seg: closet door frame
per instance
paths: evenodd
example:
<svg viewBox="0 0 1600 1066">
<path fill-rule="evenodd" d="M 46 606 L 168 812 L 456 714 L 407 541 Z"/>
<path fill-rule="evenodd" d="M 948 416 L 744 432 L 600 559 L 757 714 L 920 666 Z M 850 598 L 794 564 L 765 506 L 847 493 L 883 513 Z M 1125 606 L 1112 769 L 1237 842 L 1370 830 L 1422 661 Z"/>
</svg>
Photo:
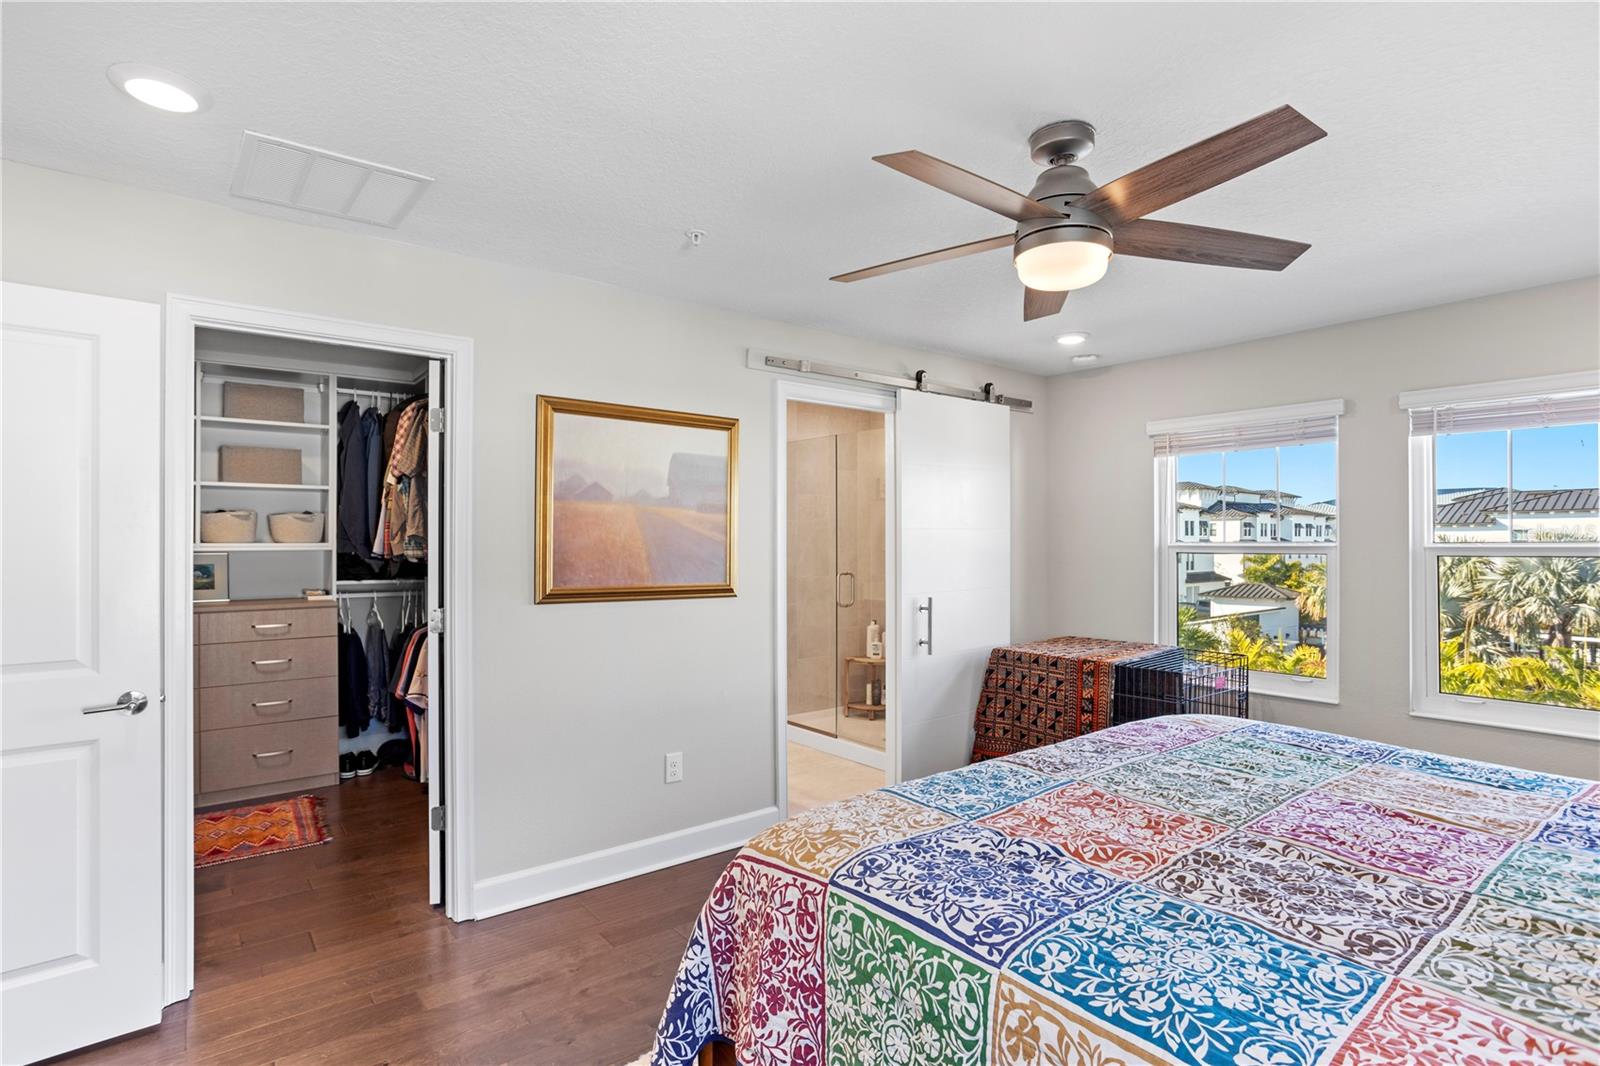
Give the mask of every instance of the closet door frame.
<svg viewBox="0 0 1600 1066">
<path fill-rule="evenodd" d="M 194 988 L 194 869 L 193 865 L 194 697 L 191 567 L 193 508 L 196 329 L 209 328 L 321 343 L 386 350 L 439 361 L 443 375 L 445 431 L 467 443 L 446 448 L 445 492 L 437 517 L 441 525 L 442 557 L 429 563 L 444 585 L 441 601 L 447 625 L 443 667 L 444 801 L 448 813 L 444 894 L 446 915 L 457 922 L 474 918 L 473 794 L 474 712 L 471 663 L 472 619 L 469 606 L 472 583 L 473 503 L 472 448 L 473 342 L 470 338 L 172 294 L 166 298 L 162 395 L 163 513 L 163 846 L 164 1004 L 185 1000 Z"/>
</svg>

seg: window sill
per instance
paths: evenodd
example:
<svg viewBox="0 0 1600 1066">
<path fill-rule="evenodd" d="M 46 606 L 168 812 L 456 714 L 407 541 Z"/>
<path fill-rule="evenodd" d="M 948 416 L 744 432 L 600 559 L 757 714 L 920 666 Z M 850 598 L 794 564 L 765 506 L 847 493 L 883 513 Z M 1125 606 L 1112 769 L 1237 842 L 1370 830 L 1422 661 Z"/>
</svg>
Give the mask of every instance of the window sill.
<svg viewBox="0 0 1600 1066">
<path fill-rule="evenodd" d="M 1507 706 L 1489 701 L 1478 703 L 1460 701 L 1447 696 L 1430 698 L 1410 710 L 1410 717 L 1478 725 L 1520 732 L 1571 737 L 1600 742 L 1600 712 L 1571 708 L 1540 706 Z"/>
<path fill-rule="evenodd" d="M 1283 699 L 1337 706 L 1340 702 L 1337 687 L 1312 681 L 1300 682 L 1270 675 L 1262 675 L 1252 672 L 1250 682 L 1250 691 L 1252 698 L 1258 695 L 1276 699 Z"/>
</svg>

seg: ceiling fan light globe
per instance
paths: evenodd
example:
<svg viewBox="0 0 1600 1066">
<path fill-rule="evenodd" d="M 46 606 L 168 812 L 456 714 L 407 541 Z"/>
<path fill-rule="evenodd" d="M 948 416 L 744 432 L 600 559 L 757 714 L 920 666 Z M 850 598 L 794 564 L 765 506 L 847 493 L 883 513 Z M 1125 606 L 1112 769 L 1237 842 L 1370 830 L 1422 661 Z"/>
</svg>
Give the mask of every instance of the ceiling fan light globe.
<svg viewBox="0 0 1600 1066">
<path fill-rule="evenodd" d="M 1068 240 L 1035 245 L 1016 253 L 1014 264 L 1019 278 L 1026 287 L 1045 292 L 1070 291 L 1087 287 L 1101 280 L 1107 271 L 1112 249 L 1100 243 L 1078 240 Z"/>
</svg>

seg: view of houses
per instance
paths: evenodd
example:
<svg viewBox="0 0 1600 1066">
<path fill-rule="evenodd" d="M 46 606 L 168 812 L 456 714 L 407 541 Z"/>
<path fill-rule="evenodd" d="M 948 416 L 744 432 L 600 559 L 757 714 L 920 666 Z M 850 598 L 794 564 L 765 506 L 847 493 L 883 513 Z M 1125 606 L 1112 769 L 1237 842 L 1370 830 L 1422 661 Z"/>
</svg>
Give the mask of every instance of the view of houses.
<svg viewBox="0 0 1600 1066">
<path fill-rule="evenodd" d="M 1177 539 L 1197 549 L 1178 552 L 1180 645 L 1195 649 L 1220 649 L 1243 654 L 1252 670 L 1323 677 L 1326 670 L 1326 554 L 1315 547 L 1337 541 L 1336 500 L 1307 502 L 1290 492 L 1181 481 L 1176 484 Z M 1591 555 L 1521 557 L 1443 556 L 1439 575 L 1440 689 L 1445 693 L 1600 709 L 1600 561 Z M 1444 487 L 1437 490 L 1436 535 L 1439 543 L 1591 542 L 1600 538 L 1600 488 L 1514 490 L 1480 487 Z M 1206 551 L 1207 544 L 1244 545 L 1272 545 L 1272 552 Z"/>
</svg>

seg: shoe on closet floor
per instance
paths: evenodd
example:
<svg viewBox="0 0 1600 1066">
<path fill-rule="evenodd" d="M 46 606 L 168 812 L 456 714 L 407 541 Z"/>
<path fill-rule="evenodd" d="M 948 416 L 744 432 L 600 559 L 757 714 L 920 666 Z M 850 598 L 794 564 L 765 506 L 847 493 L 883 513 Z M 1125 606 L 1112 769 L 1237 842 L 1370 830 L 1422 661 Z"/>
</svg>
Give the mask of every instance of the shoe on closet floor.
<svg viewBox="0 0 1600 1066">
<path fill-rule="evenodd" d="M 341 780 L 353 779 L 357 773 L 357 762 L 355 754 L 349 752 L 340 754 L 338 768 L 338 775 Z"/>
<path fill-rule="evenodd" d="M 363 750 L 355 755 L 355 773 L 360 776 L 366 776 L 372 774 L 377 767 L 377 760 L 375 754 L 369 750 Z"/>
</svg>

